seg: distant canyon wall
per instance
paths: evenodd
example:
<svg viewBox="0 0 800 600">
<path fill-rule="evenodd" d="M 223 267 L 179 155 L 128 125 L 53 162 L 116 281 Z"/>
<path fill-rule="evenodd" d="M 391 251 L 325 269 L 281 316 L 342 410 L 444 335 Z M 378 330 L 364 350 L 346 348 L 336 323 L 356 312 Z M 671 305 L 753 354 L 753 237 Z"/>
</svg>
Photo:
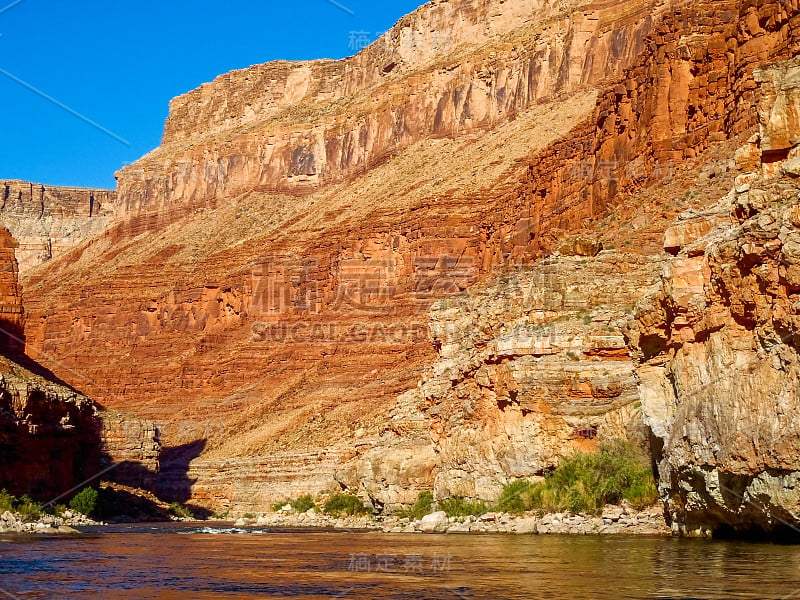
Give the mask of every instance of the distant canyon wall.
<svg viewBox="0 0 800 600">
<path fill-rule="evenodd" d="M 19 244 L 16 251 L 19 268 L 23 272 L 64 253 L 105 230 L 112 222 L 112 216 L 117 193 L 109 190 L 54 186 L 14 180 L 0 180 L 0 193 L 2 197 L 0 208 L 0 224 L 8 228 Z"/>
<path fill-rule="evenodd" d="M 645 48 L 644 40 L 663 7 L 655 2 L 628 2 L 622 11 L 618 6 L 585 6 L 574 2 L 471 0 L 429 3 L 400 21 L 384 37 L 352 58 L 339 61 L 316 61 L 305 63 L 275 62 L 234 71 L 172 101 L 161 147 L 117 173 L 120 208 L 127 214 L 167 210 L 177 204 L 191 204 L 234 197 L 249 190 L 304 192 L 357 175 L 392 157 L 393 153 L 427 137 L 450 137 L 490 129 L 536 104 L 566 100 L 575 92 L 621 74 Z"/>
</svg>

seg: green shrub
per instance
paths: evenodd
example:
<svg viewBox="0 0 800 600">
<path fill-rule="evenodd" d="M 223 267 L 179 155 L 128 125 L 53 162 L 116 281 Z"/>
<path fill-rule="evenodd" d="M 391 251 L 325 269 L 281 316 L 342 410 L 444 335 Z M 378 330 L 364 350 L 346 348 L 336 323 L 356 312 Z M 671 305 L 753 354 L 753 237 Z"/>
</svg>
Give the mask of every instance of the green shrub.
<svg viewBox="0 0 800 600">
<path fill-rule="evenodd" d="M 17 499 L 12 495 L 4 489 L 0 491 L 0 512 L 7 512 L 5 511 L 13 512 Z"/>
<path fill-rule="evenodd" d="M 178 518 L 187 519 L 193 519 L 194 515 L 187 507 L 177 502 L 172 502 L 168 508 L 169 513 L 174 516 Z"/>
<path fill-rule="evenodd" d="M 360 500 L 356 496 L 345 494 L 336 494 L 329 499 L 325 504 L 323 508 L 325 513 L 335 516 L 347 515 L 348 516 L 353 516 L 366 513 L 367 509 Z"/>
<path fill-rule="evenodd" d="M 64 514 L 68 508 L 66 505 L 60 504 L 58 504 L 54 506 L 53 511 L 53 515 L 57 517 L 63 517 Z"/>
<path fill-rule="evenodd" d="M 643 508 L 652 504 L 657 500 L 657 491 L 648 459 L 629 444 L 617 442 L 602 445 L 599 453 L 581 453 L 568 458 L 541 483 L 535 484 L 527 492 L 529 508 L 536 508 L 547 512 L 600 513 L 606 504 L 619 504 L 623 499 L 628 501 L 636 508 Z"/>
<path fill-rule="evenodd" d="M 505 485 L 497 502 L 497 511 L 515 514 L 520 514 L 530 509 L 531 501 L 531 491 L 534 485 L 530 481 L 523 479 L 518 479 Z"/>
<path fill-rule="evenodd" d="M 488 512 L 488 506 L 482 502 L 472 502 L 466 501 L 462 496 L 454 496 L 439 502 L 439 509 L 443 511 L 450 517 L 479 516 Z"/>
<path fill-rule="evenodd" d="M 298 513 L 303 513 L 313 508 L 316 508 L 316 505 L 311 495 L 306 494 L 299 497 L 290 503 L 294 511 Z"/>
<path fill-rule="evenodd" d="M 279 512 L 282 508 L 288 504 L 292 505 L 291 504 L 291 503 L 288 499 L 284 501 L 275 503 L 271 505 L 271 508 L 273 512 Z"/>
<path fill-rule="evenodd" d="M 85 488 L 70 500 L 69 506 L 71 509 L 84 515 L 89 516 L 93 513 L 97 506 L 98 492 L 92 488 Z"/>
<path fill-rule="evenodd" d="M 38 520 L 42 512 L 42 506 L 26 495 L 22 495 L 16 503 L 14 509 L 21 519 L 26 522 Z"/>
<path fill-rule="evenodd" d="M 414 504 L 406 511 L 400 511 L 399 516 L 408 518 L 414 520 L 418 520 L 432 512 L 433 496 L 432 492 L 428 491 L 423 491 L 419 493 Z"/>
</svg>

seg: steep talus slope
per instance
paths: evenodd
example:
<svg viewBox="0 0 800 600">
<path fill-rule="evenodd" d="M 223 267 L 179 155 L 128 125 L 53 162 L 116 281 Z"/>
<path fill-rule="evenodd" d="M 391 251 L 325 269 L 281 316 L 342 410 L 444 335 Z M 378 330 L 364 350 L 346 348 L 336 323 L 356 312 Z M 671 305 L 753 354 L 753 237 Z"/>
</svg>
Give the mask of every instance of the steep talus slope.
<svg viewBox="0 0 800 600">
<path fill-rule="evenodd" d="M 408 394 L 437 355 L 428 337 L 428 309 L 439 298 L 466 290 L 500 265 L 536 259 L 559 248 L 571 231 L 593 229 L 597 218 L 638 204 L 638 195 L 663 184 L 667 170 L 683 178 L 686 166 L 702 169 L 714 146 L 754 128 L 755 66 L 770 59 L 788 57 L 798 49 L 797 2 L 591 3 L 569 10 L 523 2 L 432 2 L 396 26 L 383 41 L 348 61 L 265 65 L 229 74 L 173 102 L 162 147 L 119 173 L 118 224 L 89 244 L 31 272 L 26 280 L 32 299 L 27 329 L 31 344 L 86 377 L 70 381 L 107 404 L 158 420 L 174 453 L 175 472 L 162 480 L 168 494 L 201 496 L 208 504 L 263 506 L 273 499 L 351 480 L 340 464 L 353 457 L 348 469 L 366 469 L 363 459 L 394 417 L 405 452 L 390 477 L 380 473 L 370 494 L 380 502 L 381 486 L 400 489 L 407 474 L 419 488 L 437 476 L 428 463 L 401 460 L 416 448 L 430 419 Z M 424 452 L 448 457 L 440 489 L 482 495 L 495 493 L 505 473 L 538 471 L 572 443 L 569 432 L 604 427 L 636 402 L 628 390 L 630 365 L 619 361 L 612 375 L 581 375 L 586 411 L 573 414 L 564 402 L 535 458 L 515 463 L 512 456 L 488 456 L 493 436 L 477 435 L 477 456 L 461 460 L 459 446 L 440 434 L 509 424 L 507 440 L 521 440 L 543 422 L 541 403 L 515 423 L 504 399 L 508 372 L 493 368 L 478 382 L 470 371 L 462 389 L 427 396 L 439 410 L 440 438 Z M 680 206 L 670 201 L 653 224 L 644 213 L 636 215 L 644 253 Z M 533 388 L 548 380 L 554 396 L 569 397 L 572 383 L 539 367 L 516 379 Z M 458 393 L 483 394 L 482 387 L 500 390 L 482 400 L 490 410 L 456 418 Z M 620 388 L 617 404 L 598 392 L 605 377 Z M 484 470 L 481 482 L 463 478 L 464 465 Z M 603 349 L 588 345 L 580 351 L 600 360 Z M 601 259 L 586 270 L 607 273 Z M 642 286 L 651 276 L 632 268 Z M 472 359 L 482 360 L 487 348 L 478 347 Z M 423 31 L 453 32 L 424 38 Z M 613 431 L 629 428 L 618 418 Z"/>
<path fill-rule="evenodd" d="M 8 229 L 20 245 L 16 252 L 20 270 L 24 272 L 41 263 L 60 255 L 105 230 L 112 223 L 116 192 L 107 190 L 52 186 L 20 181 L 0 180 L 3 199 L 0 209 L 0 223 Z"/>
<path fill-rule="evenodd" d="M 682 219 L 668 237 L 668 247 L 678 255 L 665 268 L 661 285 L 638 305 L 628 336 L 632 347 L 638 353 L 644 417 L 653 434 L 663 493 L 676 530 L 694 534 L 721 529 L 772 531 L 800 524 L 798 421 L 800 378 L 798 331 L 800 327 L 800 266 L 800 60 L 767 66 L 756 74 L 762 86 L 759 133 L 736 154 L 740 166 L 759 169 L 738 177 L 736 186 L 714 209 Z"/>
</svg>

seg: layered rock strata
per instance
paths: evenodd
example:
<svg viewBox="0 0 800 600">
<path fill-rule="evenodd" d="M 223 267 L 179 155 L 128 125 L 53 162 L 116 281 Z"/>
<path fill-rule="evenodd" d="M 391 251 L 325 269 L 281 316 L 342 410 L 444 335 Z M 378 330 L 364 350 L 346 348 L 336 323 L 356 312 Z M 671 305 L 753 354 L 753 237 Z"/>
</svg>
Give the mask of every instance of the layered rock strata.
<svg viewBox="0 0 800 600">
<path fill-rule="evenodd" d="M 755 73 L 764 93 L 759 112 L 760 132 L 737 155 L 739 165 L 752 165 L 751 154 L 760 159 L 759 170 L 739 176 L 736 187 L 711 211 L 676 225 L 677 230 L 691 230 L 669 244 L 677 254 L 664 270 L 661 284 L 638 305 L 628 338 L 640 361 L 638 370 L 645 423 L 651 428 L 661 487 L 675 529 L 692 535 L 724 530 L 767 532 L 798 527 L 800 520 L 797 413 L 800 409 L 800 361 L 797 332 L 800 328 L 800 252 L 800 145 L 800 63 L 797 59 L 765 67 Z"/>
<path fill-rule="evenodd" d="M 102 232 L 113 222 L 113 211 L 117 193 L 109 190 L 53 186 L 14 180 L 0 180 L 0 191 L 2 198 L 0 209 L 0 224 L 8 228 L 19 244 L 16 254 L 20 270 L 24 272 L 63 253 Z"/>
<path fill-rule="evenodd" d="M 267 65 L 232 73 L 174 102 L 162 148 L 120 172 L 119 223 L 103 235 L 29 275 L 29 348 L 60 360 L 51 367 L 67 378 L 69 369 L 86 376 L 78 386 L 110 406 L 158 419 L 171 446 L 205 440 L 203 464 L 223 467 L 231 457 L 253 466 L 274 453 L 318 453 L 324 448 L 369 447 L 391 416 L 418 433 L 418 417 L 392 412 L 397 396 L 411 389 L 437 355 L 427 339 L 427 310 L 435 299 L 465 290 L 500 265 L 535 259 L 560 248 L 570 231 L 597 226 L 596 219 L 626 202 L 718 143 L 754 127 L 754 66 L 798 50 L 797 1 L 760 0 L 654 4 L 638 1 L 558 7 L 533 3 L 463 1 L 430 3 L 394 28 L 383 41 L 349 61 Z M 404 451 L 414 465 L 413 491 L 435 476 L 415 455 L 416 439 Z M 282 466 L 256 466 L 247 478 L 279 479 Z M 399 491 L 404 482 L 379 471 L 373 481 Z M 432 44 L 433 32 L 452 32 L 452 48 Z M 424 36 L 407 56 L 403 40 L 418 38 Z M 489 478 L 478 489 L 496 489 L 497 480 Z M 287 478 L 286 493 L 300 488 Z M 245 498 L 249 484 L 231 497 Z M 195 482 L 199 491 L 210 469 Z"/>
<path fill-rule="evenodd" d="M 117 174 L 121 209 L 130 212 L 162 210 L 178 203 L 195 203 L 237 195 L 255 189 L 275 191 L 306 191 L 362 173 L 416 142 L 429 137 L 449 137 L 490 130 L 536 104 L 562 100 L 608 77 L 619 76 L 644 48 L 644 39 L 662 6 L 648 1 L 628 2 L 624 7 L 576 2 L 461 0 L 432 2 L 400 20 L 380 40 L 353 57 L 342 61 L 276 62 L 228 73 L 172 101 L 161 147 Z"/>
<path fill-rule="evenodd" d="M 361 491 L 378 504 L 393 508 L 413 502 L 418 491 L 433 488 L 436 498 L 459 497 L 495 501 L 505 483 L 517 478 L 536 477 L 555 467 L 564 455 L 595 448 L 599 439 L 626 438 L 641 443 L 644 439 L 633 364 L 620 331 L 641 293 L 656 281 L 663 259 L 603 250 L 596 256 L 553 256 L 530 268 L 505 274 L 491 284 L 473 287 L 465 294 L 437 303 L 431 312 L 432 337 L 439 358 L 423 377 L 418 389 L 401 396 L 384 433 L 360 457 L 354 469 L 339 472 L 342 484 Z M 586 242 L 571 245 L 596 253 L 597 247 Z"/>
</svg>

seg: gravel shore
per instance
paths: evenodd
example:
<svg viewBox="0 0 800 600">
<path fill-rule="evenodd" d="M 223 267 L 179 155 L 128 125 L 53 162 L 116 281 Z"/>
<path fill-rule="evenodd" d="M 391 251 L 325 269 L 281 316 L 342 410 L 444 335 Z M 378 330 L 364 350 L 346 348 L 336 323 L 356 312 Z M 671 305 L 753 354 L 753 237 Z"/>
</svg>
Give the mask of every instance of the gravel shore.
<svg viewBox="0 0 800 600">
<path fill-rule="evenodd" d="M 415 521 L 407 518 L 366 516 L 360 517 L 334 517 L 311 510 L 300 514 L 288 512 L 270 513 L 254 518 L 241 518 L 234 522 L 234 527 L 324 528 L 365 529 L 394 533 L 453 533 L 563 534 L 584 535 L 598 534 L 671 535 L 672 531 L 665 521 L 662 508 L 658 505 L 638 512 L 625 506 L 607 506 L 600 516 L 563 513 L 539 515 L 531 513 L 523 515 L 513 515 L 505 513 L 489 513 L 476 517 L 449 517 L 443 512 L 435 512 Z"/>
</svg>

